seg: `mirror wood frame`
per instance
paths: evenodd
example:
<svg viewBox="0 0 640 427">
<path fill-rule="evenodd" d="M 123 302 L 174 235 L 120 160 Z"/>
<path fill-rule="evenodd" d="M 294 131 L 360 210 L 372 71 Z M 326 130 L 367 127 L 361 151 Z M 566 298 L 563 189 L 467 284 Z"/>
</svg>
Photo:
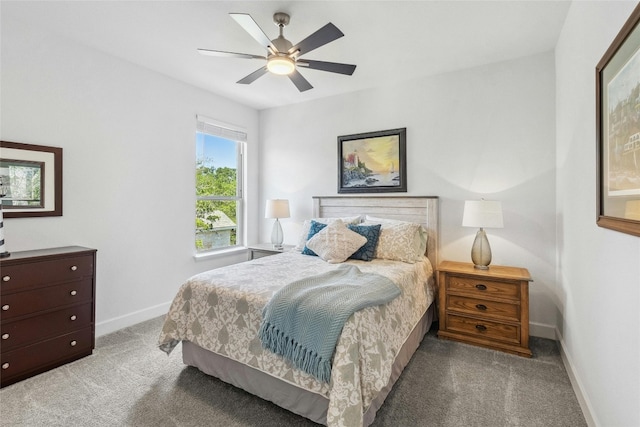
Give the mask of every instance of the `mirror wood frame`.
<svg viewBox="0 0 640 427">
<path fill-rule="evenodd" d="M 10 218 L 34 217 L 57 216 L 62 216 L 62 148 L 47 146 L 6 141 L 0 141 L 0 148 L 5 149 L 23 150 L 33 152 L 43 152 L 53 154 L 53 161 L 45 161 L 45 170 L 50 168 L 53 169 L 53 175 L 54 183 L 51 187 L 54 194 L 50 203 L 45 202 L 44 208 L 40 207 L 32 208 L 26 207 L 17 211 L 10 209 L 3 209 L 3 218 Z M 43 176 L 44 185 L 49 185 L 46 181 L 46 176 Z M 4 157 L 4 153 L 0 152 L 0 159 Z"/>
</svg>

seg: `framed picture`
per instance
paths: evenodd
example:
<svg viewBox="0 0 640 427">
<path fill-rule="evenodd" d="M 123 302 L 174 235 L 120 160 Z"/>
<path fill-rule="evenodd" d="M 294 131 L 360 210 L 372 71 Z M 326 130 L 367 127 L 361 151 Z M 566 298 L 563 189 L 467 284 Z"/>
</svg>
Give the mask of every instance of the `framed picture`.
<svg viewBox="0 0 640 427">
<path fill-rule="evenodd" d="M 640 236 L 640 24 L 640 5 L 638 5 L 596 67 L 596 106 L 597 118 L 596 122 L 597 156 L 597 225 L 603 227 L 630 234 Z"/>
<path fill-rule="evenodd" d="M 406 149 L 406 128 L 388 130 L 342 136 L 338 136 L 338 193 L 370 193 L 393 192 L 407 192 Z"/>
<path fill-rule="evenodd" d="M 0 141 L 0 187 L 3 216 L 9 218 L 51 216 L 62 216 L 62 148 L 11 142 L 5 141 Z"/>
</svg>

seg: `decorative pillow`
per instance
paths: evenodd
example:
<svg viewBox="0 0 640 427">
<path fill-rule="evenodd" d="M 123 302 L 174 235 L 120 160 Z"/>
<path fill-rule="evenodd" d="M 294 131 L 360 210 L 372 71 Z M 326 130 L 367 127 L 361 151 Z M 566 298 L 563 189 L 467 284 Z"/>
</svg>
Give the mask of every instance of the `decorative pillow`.
<svg viewBox="0 0 640 427">
<path fill-rule="evenodd" d="M 418 230 L 413 237 L 412 247 L 415 252 L 415 262 L 420 261 L 425 254 L 427 250 L 428 233 L 427 232 L 422 225 L 405 221 L 388 219 L 372 217 L 367 215 L 365 220 L 365 224 L 382 224 L 383 227 L 395 224 L 414 224 L 419 226 Z"/>
<path fill-rule="evenodd" d="M 328 225 L 308 240 L 307 247 L 319 255 L 319 257 L 330 263 L 340 263 L 344 261 L 367 242 L 367 238 L 347 228 L 345 224 L 340 220 L 336 220 Z"/>
<path fill-rule="evenodd" d="M 379 238 L 381 226 L 380 224 L 370 225 L 358 225 L 350 224 L 346 226 L 351 230 L 365 237 L 368 241 L 364 245 L 349 257 L 351 259 L 355 259 L 367 261 L 374 259 L 375 250 L 377 246 Z"/>
<path fill-rule="evenodd" d="M 424 250 L 420 247 L 416 247 L 416 235 L 422 234 L 420 231 L 421 225 L 407 222 L 399 223 L 386 223 L 381 225 L 381 231 L 375 253 L 375 258 L 394 260 L 410 263 L 414 263 L 420 261 L 424 256 Z"/>
<path fill-rule="evenodd" d="M 311 223 L 311 221 L 319 222 L 324 224 L 328 224 L 333 221 L 337 219 L 341 219 L 345 224 L 357 224 L 361 222 L 362 218 L 359 214 L 356 216 L 337 218 L 314 218 L 310 220 L 305 220 L 303 224 L 302 228 L 295 250 L 299 251 L 303 251 L 307 242 Z"/>
<path fill-rule="evenodd" d="M 308 240 L 315 236 L 319 232 L 327 226 L 327 224 L 314 221 L 316 220 L 311 220 L 309 230 L 307 234 L 307 238 L 303 247 L 302 254 L 314 256 L 317 256 L 317 254 L 306 246 L 306 243 L 308 243 Z"/>
</svg>

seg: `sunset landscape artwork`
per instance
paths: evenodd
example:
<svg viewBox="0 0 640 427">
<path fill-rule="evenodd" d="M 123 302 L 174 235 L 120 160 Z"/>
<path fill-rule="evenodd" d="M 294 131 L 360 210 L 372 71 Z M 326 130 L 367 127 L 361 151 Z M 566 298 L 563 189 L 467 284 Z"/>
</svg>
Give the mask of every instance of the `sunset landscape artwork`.
<svg viewBox="0 0 640 427">
<path fill-rule="evenodd" d="M 352 192 L 407 191 L 403 173 L 406 169 L 404 154 L 404 128 L 398 132 L 398 130 L 378 132 L 370 134 L 351 135 L 354 138 L 344 137 L 339 137 L 339 147 L 341 162 L 341 182 L 340 189 Z"/>
</svg>

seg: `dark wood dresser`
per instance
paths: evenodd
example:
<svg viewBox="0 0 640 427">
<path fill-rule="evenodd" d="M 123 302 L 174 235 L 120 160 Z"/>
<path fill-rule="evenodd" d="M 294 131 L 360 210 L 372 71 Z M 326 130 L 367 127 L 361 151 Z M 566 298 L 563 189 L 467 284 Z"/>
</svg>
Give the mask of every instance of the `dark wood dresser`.
<svg viewBox="0 0 640 427">
<path fill-rule="evenodd" d="M 0 357 L 0 388 L 91 354 L 95 344 L 95 280 L 96 250 L 77 246 L 17 252 L 12 252 L 10 257 L 0 260 Z"/>
</svg>

